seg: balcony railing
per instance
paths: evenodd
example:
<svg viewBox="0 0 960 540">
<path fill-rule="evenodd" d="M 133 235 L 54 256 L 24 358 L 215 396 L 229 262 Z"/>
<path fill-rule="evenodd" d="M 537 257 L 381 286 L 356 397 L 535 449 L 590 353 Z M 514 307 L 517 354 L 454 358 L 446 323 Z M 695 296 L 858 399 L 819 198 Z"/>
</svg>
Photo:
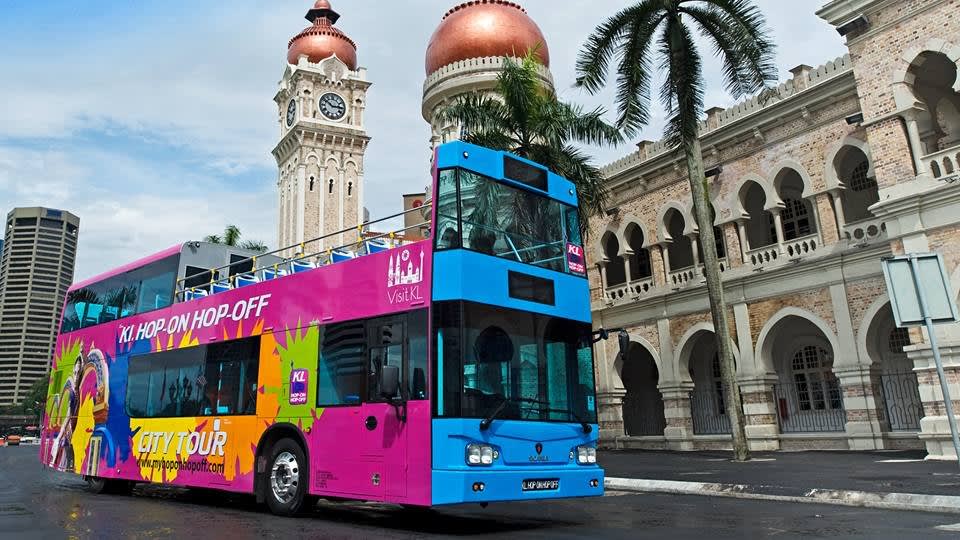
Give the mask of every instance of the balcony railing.
<svg viewBox="0 0 960 540">
<path fill-rule="evenodd" d="M 921 160 L 926 170 L 930 172 L 934 178 L 940 178 L 951 175 L 960 171 L 960 144 L 956 146 L 925 156 Z"/>
<path fill-rule="evenodd" d="M 874 218 L 846 224 L 843 229 L 843 233 L 847 240 L 855 244 L 861 244 L 870 243 L 886 239 L 886 227 L 882 220 Z"/>
<path fill-rule="evenodd" d="M 604 296 L 605 300 L 609 301 L 616 302 L 626 299 L 633 299 L 650 293 L 654 286 L 653 277 L 647 277 L 606 288 Z"/>
<path fill-rule="evenodd" d="M 695 267 L 692 266 L 684 268 L 668 273 L 668 284 L 673 288 L 685 287 L 697 282 L 695 279 L 696 275 Z"/>
<path fill-rule="evenodd" d="M 821 242 L 818 234 L 814 234 L 792 240 L 785 241 L 783 250 L 788 258 L 793 258 L 802 257 L 811 254 L 821 246 Z"/>
<path fill-rule="evenodd" d="M 774 244 L 772 245 L 766 246 L 748 251 L 747 254 L 747 262 L 756 268 L 762 267 L 772 263 L 776 263 L 781 257 L 779 245 Z"/>
</svg>

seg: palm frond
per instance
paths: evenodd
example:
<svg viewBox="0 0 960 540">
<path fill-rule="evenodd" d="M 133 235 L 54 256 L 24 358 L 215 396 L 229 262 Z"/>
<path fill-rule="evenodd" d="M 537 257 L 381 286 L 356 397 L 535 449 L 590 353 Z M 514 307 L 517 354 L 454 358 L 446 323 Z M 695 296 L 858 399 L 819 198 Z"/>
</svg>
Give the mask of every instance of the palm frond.
<svg viewBox="0 0 960 540">
<path fill-rule="evenodd" d="M 269 249 L 267 245 L 263 242 L 258 240 L 244 240 L 237 246 L 243 249 L 254 251 L 261 253 L 267 252 Z"/>
<path fill-rule="evenodd" d="M 618 68 L 616 95 L 619 113 L 617 125 L 632 135 L 649 122 L 652 79 L 652 65 L 649 53 L 655 39 L 655 35 L 668 15 L 666 11 L 652 10 L 646 18 L 638 18 L 631 22 L 629 29 L 629 38 L 624 45 L 624 52 Z"/>
<path fill-rule="evenodd" d="M 647 0 L 638 5 L 628 7 L 620 11 L 601 23 L 589 37 L 583 49 L 578 56 L 576 67 L 577 79 L 575 85 L 595 94 L 603 88 L 609 69 L 611 60 L 621 55 L 622 43 L 628 36 L 628 31 L 631 21 L 650 17 L 650 11 L 662 9 L 658 0 Z"/>
<path fill-rule="evenodd" d="M 777 79 L 776 66 L 774 62 L 774 45 L 767 38 L 755 38 L 756 28 L 743 28 L 739 18 L 734 17 L 715 5 L 709 4 L 705 6 L 681 6 L 680 11 L 693 18 L 704 35 L 713 42 L 716 53 L 723 63 L 725 89 L 736 99 L 758 92 Z"/>
<path fill-rule="evenodd" d="M 223 240 L 221 236 L 214 234 L 204 236 L 203 240 L 204 242 L 216 244 L 222 244 Z"/>
<path fill-rule="evenodd" d="M 239 229 L 236 225 L 227 225 L 224 231 L 223 239 L 223 243 L 229 246 L 236 246 L 240 240 L 241 237 L 241 233 Z"/>
<path fill-rule="evenodd" d="M 508 123 L 507 118 L 508 114 L 502 102 L 488 95 L 471 93 L 460 97 L 453 103 L 441 110 L 437 117 L 442 122 L 451 122 L 460 124 L 463 128 L 470 132 L 504 131 Z"/>
</svg>

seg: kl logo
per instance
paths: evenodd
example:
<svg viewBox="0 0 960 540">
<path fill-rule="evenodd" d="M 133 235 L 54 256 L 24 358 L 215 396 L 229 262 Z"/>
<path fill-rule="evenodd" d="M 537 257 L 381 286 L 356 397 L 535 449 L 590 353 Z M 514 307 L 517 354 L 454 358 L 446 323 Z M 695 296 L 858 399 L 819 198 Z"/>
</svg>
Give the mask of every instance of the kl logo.
<svg viewBox="0 0 960 540">
<path fill-rule="evenodd" d="M 295 369 L 291 371 L 290 382 L 290 390 L 289 403 L 292 405 L 301 405 L 307 403 L 308 385 L 308 370 L 304 369 Z"/>
<path fill-rule="evenodd" d="M 424 254 L 421 248 L 419 255 L 419 263 L 415 265 L 415 261 L 409 249 L 404 249 L 397 256 L 391 255 L 389 264 L 387 286 L 390 288 L 402 285 L 412 285 L 421 283 L 423 280 L 423 272 Z"/>
<path fill-rule="evenodd" d="M 579 274 L 585 274 L 585 261 L 583 249 L 581 246 L 567 242 L 567 259 L 569 271 Z"/>
</svg>

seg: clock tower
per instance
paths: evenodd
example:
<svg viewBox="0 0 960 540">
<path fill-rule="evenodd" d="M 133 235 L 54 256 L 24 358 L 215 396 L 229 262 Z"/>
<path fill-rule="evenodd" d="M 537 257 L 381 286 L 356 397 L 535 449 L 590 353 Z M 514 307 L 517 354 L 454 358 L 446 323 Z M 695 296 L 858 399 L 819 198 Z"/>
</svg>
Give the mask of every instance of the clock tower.
<svg viewBox="0 0 960 540">
<path fill-rule="evenodd" d="M 365 220 L 363 203 L 364 185 L 364 154 L 370 139 L 365 132 L 364 117 L 367 91 L 372 84 L 366 80 L 366 69 L 358 67 L 355 43 L 335 26 L 340 17 L 327 0 L 318 0 L 306 16 L 311 25 L 292 38 L 288 46 L 287 62 L 275 99 L 279 112 L 280 140 L 272 152 L 278 165 L 278 246 L 294 246 L 287 255 L 299 252 L 301 243 L 305 253 L 314 253 L 357 242 L 357 229 Z M 310 241 L 330 235 L 321 241 Z"/>
</svg>

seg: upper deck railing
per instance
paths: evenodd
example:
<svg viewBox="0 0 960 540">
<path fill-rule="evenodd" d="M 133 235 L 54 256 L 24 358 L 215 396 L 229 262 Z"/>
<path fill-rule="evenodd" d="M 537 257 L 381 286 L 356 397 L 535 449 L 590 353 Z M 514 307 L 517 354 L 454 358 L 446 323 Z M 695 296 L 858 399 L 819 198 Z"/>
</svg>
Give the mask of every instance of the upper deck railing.
<svg viewBox="0 0 960 540">
<path fill-rule="evenodd" d="M 323 235 L 315 238 L 253 256 L 178 279 L 176 286 L 176 298 L 178 303 L 306 271 L 369 254 L 385 251 L 420 240 L 409 240 L 400 234 L 410 230 L 418 230 L 430 224 L 429 220 L 382 233 L 369 233 L 369 226 L 416 213 L 423 216 L 423 210 L 432 203 L 428 202 L 422 206 Z M 334 247 L 307 252 L 307 247 L 313 244 L 322 246 L 324 241 L 341 235 L 353 233 L 357 234 L 357 240 Z M 281 262 L 272 262 L 260 266 L 257 261 L 269 256 L 281 257 Z M 205 276 L 211 278 L 204 285 L 188 287 L 186 284 Z M 250 264 L 250 271 L 229 275 L 230 269 Z M 227 276 L 219 277 L 222 270 L 227 270 Z M 293 256 L 284 255 L 293 251 Z"/>
</svg>

